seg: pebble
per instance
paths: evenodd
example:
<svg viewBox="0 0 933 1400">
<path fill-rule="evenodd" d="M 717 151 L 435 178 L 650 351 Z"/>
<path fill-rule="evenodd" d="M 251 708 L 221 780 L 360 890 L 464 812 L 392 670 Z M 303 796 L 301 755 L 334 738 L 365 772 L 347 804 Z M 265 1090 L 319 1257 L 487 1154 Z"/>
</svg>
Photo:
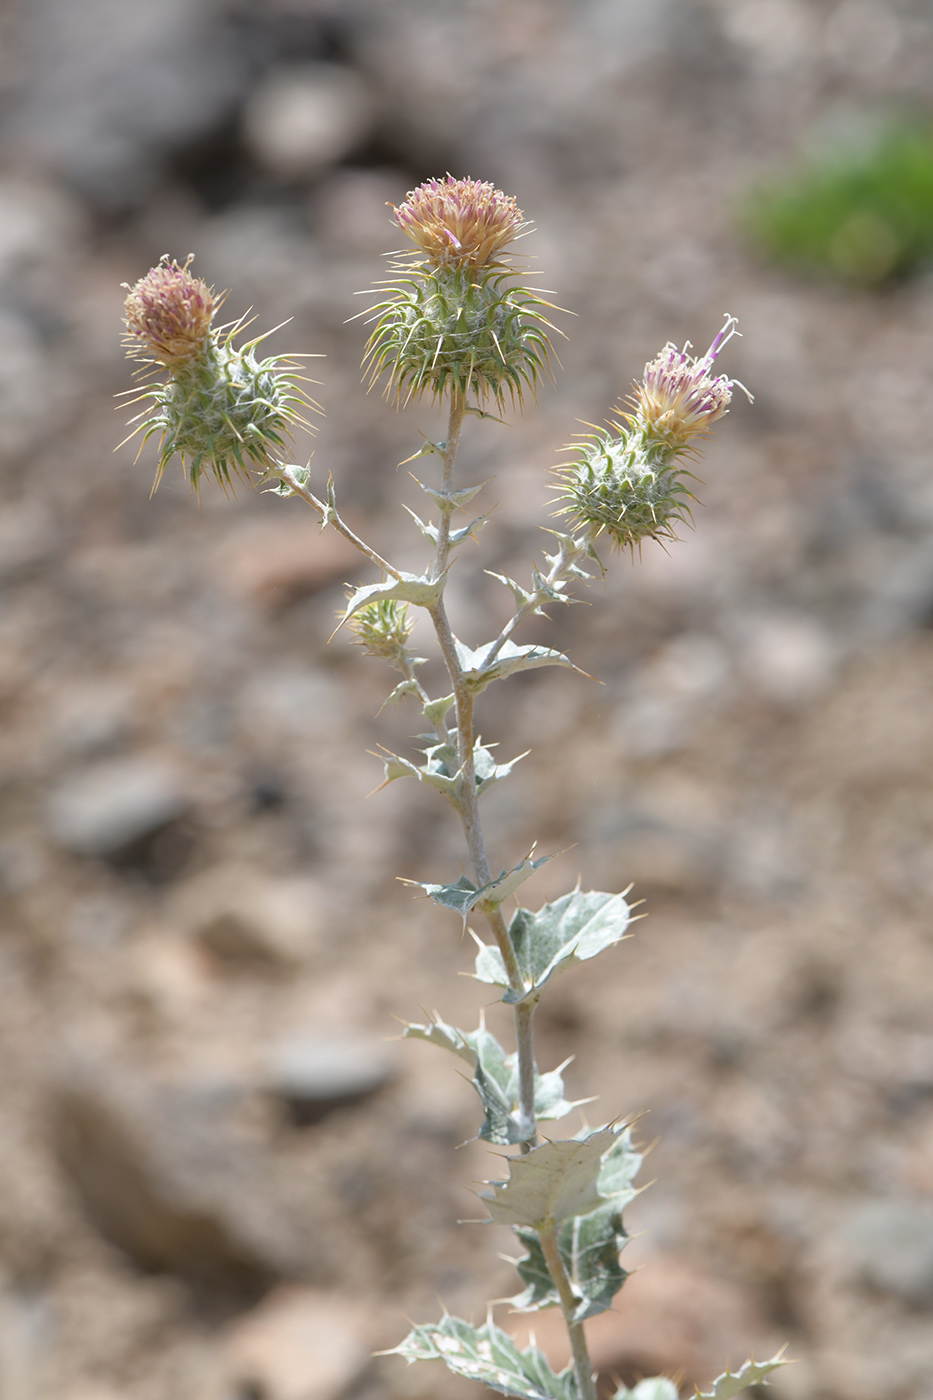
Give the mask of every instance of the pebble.
<svg viewBox="0 0 933 1400">
<path fill-rule="evenodd" d="M 301 1244 L 304 1222 L 289 1217 L 270 1182 L 270 1164 L 260 1148 L 236 1132 L 225 1121 L 236 1086 L 182 1088 L 152 1082 L 140 1073 L 102 1060 L 70 1066 L 57 1085 L 53 1108 L 58 1158 L 87 1215 L 102 1235 L 145 1269 L 179 1274 L 195 1283 L 221 1289 L 254 1288 L 300 1272 L 307 1262 Z"/>
<path fill-rule="evenodd" d="M 836 1241 L 844 1271 L 874 1290 L 892 1295 L 910 1306 L 929 1308 L 933 1305 L 933 1206 L 926 1200 L 907 1198 L 866 1200 L 851 1207 L 841 1224 Z"/>
<path fill-rule="evenodd" d="M 368 136 L 373 117 L 373 108 L 367 85 L 353 70 L 333 63 L 316 63 L 274 72 L 252 93 L 243 115 L 246 142 L 259 162 L 278 178 L 298 179 L 316 175 L 351 154 Z"/>
<path fill-rule="evenodd" d="M 231 1327 L 225 1339 L 226 1367 L 237 1394 L 261 1395 L 264 1400 L 335 1400 L 346 1393 L 367 1368 L 376 1339 L 373 1334 L 374 1309 L 368 1304 L 329 1291 L 281 1287 Z"/>
<path fill-rule="evenodd" d="M 317 947 L 321 922 L 316 886 L 306 879 L 283 877 L 272 879 L 235 865 L 215 866 L 187 883 L 178 892 L 172 913 L 189 937 L 222 961 L 251 968 L 286 969 L 300 965 Z"/>
<path fill-rule="evenodd" d="M 53 790 L 48 801 L 46 820 L 48 833 L 57 845 L 73 854 L 108 859 L 117 858 L 136 842 L 160 831 L 185 813 L 190 801 L 178 772 L 172 765 L 156 757 L 134 756 L 97 764 L 63 778 Z"/>
<path fill-rule="evenodd" d="M 335 1109 L 361 1101 L 381 1089 L 393 1077 L 394 1067 L 385 1042 L 369 1038 L 334 1035 L 305 1035 L 284 1040 L 274 1047 L 269 1058 L 268 1085 L 271 1091 L 287 1105 L 294 1121 L 300 1126 L 313 1124 Z"/>
</svg>

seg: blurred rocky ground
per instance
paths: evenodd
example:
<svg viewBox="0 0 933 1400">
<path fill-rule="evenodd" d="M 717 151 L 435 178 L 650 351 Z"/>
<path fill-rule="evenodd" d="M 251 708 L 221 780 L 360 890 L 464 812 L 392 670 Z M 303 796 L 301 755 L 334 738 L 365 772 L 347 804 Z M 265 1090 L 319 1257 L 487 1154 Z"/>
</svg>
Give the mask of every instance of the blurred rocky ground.
<svg viewBox="0 0 933 1400">
<path fill-rule="evenodd" d="M 526 892 L 535 905 L 574 883 L 643 896 L 651 917 L 613 958 L 568 978 L 542 1008 L 540 1058 L 547 1068 L 573 1053 L 572 1095 L 601 1094 L 595 1117 L 642 1112 L 651 1187 L 630 1210 L 636 1273 L 593 1337 L 604 1377 L 670 1369 L 693 1381 L 788 1339 L 798 1362 L 774 1383 L 784 1400 L 928 1400 L 933 1369 L 933 840 L 933 395 L 933 279 L 872 295 L 794 281 L 757 264 L 734 232 L 737 202 L 819 135 L 891 110 L 928 109 L 933 95 L 933 18 L 926 0 L 7 0 L 0 14 L 0 999 L 0 1395 L 5 1400 L 391 1400 L 467 1396 L 444 1372 L 371 1357 L 444 1305 L 480 1320 L 486 1298 L 516 1291 L 505 1235 L 473 1225 L 472 1185 L 502 1167 L 469 1140 L 478 1125 L 470 1088 L 427 1047 L 394 1043 L 397 1021 L 428 1007 L 469 1028 L 482 1000 L 459 929 L 394 880 L 458 876 L 459 834 L 428 794 L 400 782 L 366 802 L 382 771 L 367 749 L 407 743 L 413 715 L 377 711 L 392 680 L 330 630 L 357 561 L 294 502 L 207 492 L 199 511 L 178 471 L 150 498 L 153 455 L 127 444 L 112 398 L 132 383 L 119 346 L 123 291 L 165 252 L 184 258 L 264 330 L 292 317 L 269 346 L 318 352 L 317 479 L 333 471 L 346 516 L 385 553 L 417 567 L 421 544 L 399 503 L 407 458 L 438 421 L 426 403 L 397 414 L 358 383 L 365 325 L 353 317 L 397 242 L 385 204 L 445 170 L 495 181 L 534 219 L 541 280 L 563 308 L 560 374 L 523 418 L 472 426 L 463 466 L 496 514 L 451 581 L 456 630 L 475 644 L 508 601 L 480 567 L 524 573 L 549 515 L 548 469 L 580 420 L 599 421 L 664 342 L 708 344 L 728 311 L 741 319 L 724 368 L 749 386 L 705 453 L 696 533 L 613 566 L 588 602 L 527 631 L 569 650 L 584 672 L 518 678 L 488 698 L 482 733 L 530 756 L 488 806 L 495 858 L 564 850 Z"/>
</svg>

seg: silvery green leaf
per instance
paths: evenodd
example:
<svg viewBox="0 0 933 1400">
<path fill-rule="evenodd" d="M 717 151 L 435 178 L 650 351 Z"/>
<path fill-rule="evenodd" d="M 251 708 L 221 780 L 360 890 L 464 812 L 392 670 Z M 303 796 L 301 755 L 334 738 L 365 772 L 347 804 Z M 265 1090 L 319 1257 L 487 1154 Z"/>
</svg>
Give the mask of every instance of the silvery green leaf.
<svg viewBox="0 0 933 1400">
<path fill-rule="evenodd" d="M 611 1128 L 592 1132 L 587 1138 L 543 1143 L 524 1156 L 509 1160 L 510 1176 L 508 1182 L 491 1183 L 493 1192 L 482 1197 L 492 1218 L 498 1223 L 542 1229 L 591 1212 L 605 1205 L 598 1184 L 604 1156 L 615 1143 L 617 1136 Z"/>
<path fill-rule="evenodd" d="M 384 709 L 391 704 L 398 704 L 406 695 L 418 693 L 418 682 L 413 678 L 406 678 L 398 684 L 386 698 L 380 710 Z M 413 664 L 424 664 L 422 658 L 412 658 Z"/>
<path fill-rule="evenodd" d="M 617 944 L 625 937 L 630 918 L 629 905 L 622 894 L 574 891 L 535 912 L 522 908 L 517 910 L 510 924 L 509 933 L 524 982 L 524 991 L 520 993 L 510 988 L 502 956 L 497 947 L 481 944 L 475 967 L 478 980 L 505 988 L 503 1000 L 511 1004 L 538 994 L 549 979 Z"/>
<path fill-rule="evenodd" d="M 438 528 L 434 523 L 424 521 L 417 515 L 415 511 L 403 503 L 403 507 L 414 520 L 422 534 L 429 538 L 436 543 L 438 535 Z"/>
<path fill-rule="evenodd" d="M 471 1064 L 474 1073 L 473 1084 L 483 1104 L 486 1116 L 479 1133 L 480 1138 L 503 1146 L 519 1143 L 524 1137 L 519 1124 L 519 1080 L 517 1054 L 507 1054 L 502 1046 L 482 1024 L 476 1032 L 464 1032 L 436 1018 L 427 1026 L 412 1024 L 406 1026 L 404 1036 L 428 1041 L 451 1051 Z M 554 1121 L 568 1113 L 573 1105 L 565 1099 L 561 1069 L 535 1076 L 535 1111 L 538 1119 Z"/>
<path fill-rule="evenodd" d="M 474 766 L 477 792 L 481 794 L 494 784 L 510 774 L 511 770 L 523 757 L 527 756 L 527 752 L 519 755 L 506 763 L 497 764 L 488 749 L 477 744 L 474 754 Z"/>
<path fill-rule="evenodd" d="M 372 602 L 393 600 L 409 602 L 418 606 L 429 607 L 436 603 L 442 594 L 444 583 L 444 578 L 436 580 L 403 572 L 398 577 L 379 583 L 364 586 L 356 590 L 351 596 L 339 625 L 341 626 L 361 608 Z"/>
<path fill-rule="evenodd" d="M 564 654 L 549 648 L 532 645 L 518 646 L 506 640 L 489 666 L 483 666 L 483 660 L 495 643 L 488 643 L 474 650 L 457 641 L 456 646 L 464 681 L 473 692 L 478 694 L 491 683 L 518 672 L 546 666 L 565 666 L 573 668 L 573 663 Z"/>
<path fill-rule="evenodd" d="M 603 1159 L 597 1185 L 605 1204 L 588 1214 L 564 1222 L 558 1233 L 558 1243 L 565 1267 L 578 1301 L 572 1321 L 579 1322 L 607 1310 L 628 1276 L 619 1263 L 619 1255 L 628 1239 L 621 1213 L 623 1207 L 637 1194 L 633 1184 L 642 1156 L 633 1149 L 629 1130 L 622 1130 Z M 519 1274 L 526 1286 L 524 1293 L 510 1300 L 515 1308 L 528 1311 L 559 1305 L 560 1300 L 548 1270 L 538 1235 L 534 1230 L 519 1228 L 516 1233 L 529 1252 L 516 1263 Z"/>
<path fill-rule="evenodd" d="M 439 791 L 456 805 L 458 801 L 460 784 L 458 777 L 451 777 L 440 767 L 432 767 L 429 763 L 419 766 L 400 756 L 392 754 L 385 762 L 385 783 L 406 775 L 413 776 L 421 782 L 433 787 Z"/>
<path fill-rule="evenodd" d="M 546 856 L 533 861 L 529 856 L 509 872 L 504 872 L 496 879 L 478 888 L 463 875 L 455 885 L 437 885 L 413 881 L 404 881 L 424 889 L 427 895 L 438 903 L 460 913 L 465 921 L 472 910 L 479 905 L 498 906 L 507 898 L 542 865 L 554 857 Z M 423 770 L 413 770 L 420 774 Z"/>
<path fill-rule="evenodd" d="M 499 877 L 483 887 L 476 903 L 499 905 L 507 898 L 539 868 L 555 857 L 549 855 L 533 860 L 529 856 L 508 872 L 503 872 Z"/>
<path fill-rule="evenodd" d="M 425 702 L 423 709 L 423 713 L 430 723 L 434 725 L 443 724 L 446 716 L 456 703 L 455 696 L 452 694 Z"/>
<path fill-rule="evenodd" d="M 734 1373 L 727 1369 L 712 1384 L 711 1388 L 702 1392 L 697 1391 L 697 1400 L 729 1400 L 738 1393 L 752 1385 L 767 1384 L 767 1376 L 776 1369 L 790 1362 L 783 1357 L 783 1349 L 768 1361 L 759 1364 L 750 1358 Z"/>
<path fill-rule="evenodd" d="M 559 1232 L 559 1246 L 577 1301 L 572 1317 L 572 1322 L 581 1322 L 609 1309 L 629 1274 L 620 1266 L 619 1255 L 628 1239 L 620 1213 L 610 1210 L 594 1212 L 564 1223 Z M 532 1311 L 560 1305 L 560 1299 L 549 1273 L 538 1234 L 532 1229 L 518 1228 L 516 1233 L 528 1252 L 517 1264 L 519 1274 L 526 1286 L 525 1292 L 509 1300 L 518 1311 Z"/>
<path fill-rule="evenodd" d="M 501 583 L 511 591 L 517 607 L 521 607 L 530 601 L 532 594 L 525 589 L 510 577 L 491 570 L 486 570 L 487 574 Z"/>
<path fill-rule="evenodd" d="M 480 892 L 466 876 L 462 876 L 454 885 L 440 885 L 411 881 L 404 882 L 416 885 L 424 890 L 427 895 L 438 904 L 460 913 L 465 921 L 480 896 Z"/>
<path fill-rule="evenodd" d="M 502 1394 L 521 1397 L 525 1400 L 577 1400 L 575 1383 L 570 1366 L 559 1373 L 553 1371 L 546 1359 L 535 1345 L 521 1350 L 509 1335 L 490 1321 L 477 1328 L 459 1319 L 447 1315 L 437 1324 L 415 1327 L 394 1352 L 409 1361 L 442 1360 L 452 1373 L 477 1381 Z"/>
<path fill-rule="evenodd" d="M 613 1400 L 678 1400 L 678 1390 L 673 1381 L 666 1377 L 659 1376 L 641 1379 L 632 1389 L 621 1385 L 613 1395 Z"/>
<path fill-rule="evenodd" d="M 486 483 L 471 487 L 450 491 L 444 491 L 429 486 L 419 480 L 414 478 L 422 489 L 439 508 L 446 513 L 451 513 L 456 510 L 465 508 L 483 487 Z M 443 454 L 447 444 L 431 444 Z"/>
</svg>

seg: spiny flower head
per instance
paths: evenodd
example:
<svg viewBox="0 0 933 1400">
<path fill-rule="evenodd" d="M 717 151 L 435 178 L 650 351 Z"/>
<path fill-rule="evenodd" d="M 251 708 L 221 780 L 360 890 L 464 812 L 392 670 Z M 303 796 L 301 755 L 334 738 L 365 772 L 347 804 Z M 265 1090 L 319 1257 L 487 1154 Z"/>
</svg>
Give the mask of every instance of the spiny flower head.
<svg viewBox="0 0 933 1400">
<path fill-rule="evenodd" d="M 605 535 L 615 547 L 633 549 L 647 538 L 676 539 L 676 526 L 690 519 L 690 473 L 685 470 L 681 459 L 691 453 L 691 441 L 708 433 L 713 423 L 727 411 L 735 381 L 711 373 L 718 352 L 737 331 L 735 318 L 728 316 L 720 333 L 702 358 L 689 355 L 689 342 L 682 351 L 669 344 L 646 366 L 642 382 L 636 385 L 635 413 L 618 410 L 607 428 L 599 428 L 567 449 L 574 459 L 559 469 L 561 488 L 559 514 L 570 516 L 571 526 L 593 550 L 597 540 Z"/>
<path fill-rule="evenodd" d="M 133 421 L 143 445 L 156 434 L 159 444 L 156 486 L 172 456 L 179 455 L 196 494 L 206 471 L 226 490 L 236 475 L 250 482 L 252 473 L 266 474 L 281 465 L 294 425 L 308 426 L 302 410 L 317 408 L 301 389 L 297 358 L 259 358 L 255 352 L 265 335 L 235 346 L 234 337 L 243 329 L 244 319 L 224 327 L 211 327 L 212 316 L 222 301 L 184 267 L 166 257 L 128 292 L 126 345 L 131 356 L 145 359 L 155 374 L 131 402 L 146 405 Z"/>
<path fill-rule="evenodd" d="M 480 268 L 492 265 L 504 249 L 526 226 L 523 215 L 513 198 L 496 189 L 493 184 L 468 178 L 456 179 L 448 174 L 444 180 L 431 179 L 410 192 L 401 206 L 393 206 L 395 221 L 434 267 Z"/>
<path fill-rule="evenodd" d="M 518 282 L 518 275 L 499 255 L 527 224 L 514 201 L 488 182 L 448 177 L 429 181 L 409 193 L 404 204 L 395 209 L 395 220 L 416 245 L 395 266 L 371 317 L 374 324 L 364 363 L 370 372 L 370 385 L 384 373 L 388 376 L 387 394 L 404 403 L 425 393 L 472 395 L 481 401 L 490 396 L 502 407 L 507 396 L 521 407 L 524 387 L 536 388 L 538 375 L 550 371 L 549 303 Z"/>
<path fill-rule="evenodd" d="M 632 423 L 641 422 L 652 436 L 682 448 L 694 438 L 708 433 L 714 422 L 727 412 L 735 382 L 724 375 L 711 374 L 718 353 L 737 331 L 737 319 L 727 315 L 724 325 L 703 357 L 692 357 L 688 341 L 682 351 L 670 343 L 645 367 L 643 379 L 635 388 L 637 411 Z"/>
<path fill-rule="evenodd" d="M 125 303 L 127 332 L 125 338 L 128 355 L 156 360 L 168 367 L 191 359 L 200 353 L 209 338 L 212 317 L 224 298 L 215 299 L 212 289 L 188 271 L 191 257 L 182 266 L 164 254 L 158 265 L 153 268 L 129 290 Z"/>
</svg>

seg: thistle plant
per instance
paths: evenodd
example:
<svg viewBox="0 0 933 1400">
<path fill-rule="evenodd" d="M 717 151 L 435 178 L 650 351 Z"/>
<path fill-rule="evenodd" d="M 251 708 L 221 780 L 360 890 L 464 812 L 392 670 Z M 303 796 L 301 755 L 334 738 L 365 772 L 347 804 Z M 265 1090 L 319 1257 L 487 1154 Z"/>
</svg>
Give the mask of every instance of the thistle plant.
<svg viewBox="0 0 933 1400">
<path fill-rule="evenodd" d="M 623 942 L 633 915 L 624 893 L 574 890 L 536 910 L 520 905 L 506 912 L 520 889 L 550 857 L 493 860 L 486 847 L 479 799 L 510 775 L 517 758 L 500 762 L 478 735 L 475 704 L 487 688 L 519 672 L 573 664 L 560 650 L 518 640 L 525 620 L 561 603 L 606 568 L 605 548 L 636 551 L 649 538 L 672 542 L 691 512 L 694 461 L 702 439 L 728 410 L 735 382 L 717 371 L 717 358 L 737 329 L 731 316 L 702 357 L 668 344 L 648 366 L 629 400 L 617 406 L 607 423 L 572 441 L 556 474 L 556 524 L 548 527 L 551 546 L 525 583 L 496 574 L 513 598 L 513 612 L 498 634 L 476 645 L 459 639 L 450 622 L 444 595 L 452 559 L 486 519 L 469 514 L 480 487 L 456 479 L 458 448 L 467 418 L 491 419 L 507 405 L 522 406 L 552 362 L 550 304 L 524 283 L 514 244 L 529 228 L 515 202 L 487 183 L 450 177 L 421 185 L 393 213 L 412 247 L 392 258 L 391 277 L 377 287 L 365 360 L 368 377 L 397 402 L 430 395 L 447 409 L 447 435 L 414 453 L 437 461 L 435 475 L 420 484 L 431 518 L 414 518 L 429 547 L 423 573 L 397 568 L 356 535 L 338 511 L 333 480 L 314 490 L 311 465 L 289 463 L 285 447 L 289 431 L 311 405 L 302 392 L 295 359 L 256 359 L 258 339 L 234 348 L 240 325 L 212 327 L 220 300 L 184 266 L 166 258 L 128 292 L 126 324 L 129 349 L 154 373 L 140 393 L 135 433 L 159 439 L 157 477 L 177 453 L 196 493 L 206 473 L 226 488 L 235 476 L 310 505 L 322 523 L 342 533 L 381 574 L 350 592 L 342 618 L 366 652 L 387 663 L 399 676 L 389 698 L 417 706 L 424 729 L 412 754 L 389 754 L 385 782 L 411 777 L 444 797 L 461 824 L 471 873 L 420 886 L 441 909 L 480 925 L 474 976 L 512 1010 L 515 1040 L 509 1049 L 485 1028 L 461 1030 L 437 1017 L 405 1028 L 406 1037 L 431 1042 L 467 1063 L 482 1109 L 478 1137 L 508 1153 L 508 1179 L 492 1181 L 482 1199 L 491 1220 L 510 1226 L 518 1237 L 520 1292 L 509 1302 L 518 1311 L 561 1309 L 573 1360 L 557 1373 L 534 1344 L 521 1349 L 490 1315 L 478 1326 L 450 1315 L 415 1327 L 395 1351 L 409 1362 L 434 1360 L 503 1394 L 534 1400 L 596 1400 L 596 1383 L 587 1348 L 585 1322 L 611 1307 L 627 1276 L 619 1258 L 628 1238 L 623 1220 L 641 1158 L 625 1119 L 559 1136 L 539 1129 L 571 1115 L 560 1068 L 538 1070 L 534 1047 L 535 1012 L 557 978 Z M 418 675 L 423 661 L 409 647 L 414 608 L 428 614 L 447 677 L 440 694 L 429 694 Z M 780 1355 L 724 1372 L 704 1395 L 721 1400 L 762 1381 L 782 1362 Z M 617 1391 L 613 1400 L 677 1400 L 675 1383 L 660 1376 Z"/>
</svg>

